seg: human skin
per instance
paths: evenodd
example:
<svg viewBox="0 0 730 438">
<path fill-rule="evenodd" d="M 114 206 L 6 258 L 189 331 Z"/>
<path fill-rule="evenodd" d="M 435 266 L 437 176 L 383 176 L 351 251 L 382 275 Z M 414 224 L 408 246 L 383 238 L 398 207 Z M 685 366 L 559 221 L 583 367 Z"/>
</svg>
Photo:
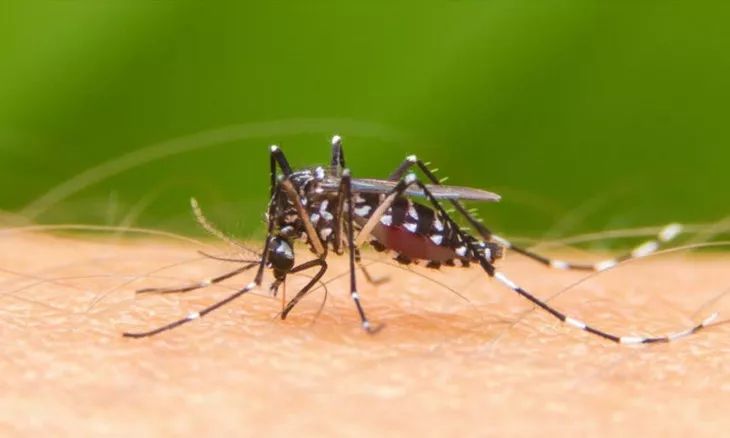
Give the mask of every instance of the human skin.
<svg viewBox="0 0 730 438">
<path fill-rule="evenodd" d="M 726 254 L 655 257 L 602 273 L 555 298 L 551 303 L 575 317 L 620 334 L 659 334 L 679 330 L 717 310 L 720 322 L 695 335 L 670 344 L 620 346 L 563 325 L 487 277 L 478 267 L 431 270 L 418 266 L 405 271 L 380 254 L 364 253 L 374 276 L 387 276 L 389 281 L 373 286 L 358 276 L 365 309 L 373 322 L 386 324 L 375 336 L 362 332 L 348 292 L 346 257 L 331 256 L 327 282 L 328 300 L 317 318 L 324 291 L 315 289 L 284 322 L 277 318 L 281 299 L 267 296 L 268 274 L 262 288 L 190 324 L 152 338 L 127 339 L 120 333 L 154 328 L 218 301 L 252 280 L 253 271 L 198 292 L 164 296 L 134 295 L 137 288 L 185 284 L 235 269 L 236 264 L 206 260 L 195 253 L 198 248 L 227 255 L 226 247 L 206 248 L 159 239 L 112 239 L 21 233 L 0 233 L 0 376 L 0 435 L 96 435 L 129 436 L 293 434 L 339 436 L 449 435 L 579 435 L 608 436 L 621 434 L 718 435 L 730 427 L 730 325 L 721 322 L 730 314 L 726 300 L 710 301 L 730 287 L 730 259 Z M 543 298 L 586 276 L 584 272 L 555 272 L 510 253 L 499 265 L 507 274 Z M 308 278 L 293 275 L 287 286 L 289 298 Z M 310 257 L 301 246 L 296 252 L 300 262 Z"/>
</svg>

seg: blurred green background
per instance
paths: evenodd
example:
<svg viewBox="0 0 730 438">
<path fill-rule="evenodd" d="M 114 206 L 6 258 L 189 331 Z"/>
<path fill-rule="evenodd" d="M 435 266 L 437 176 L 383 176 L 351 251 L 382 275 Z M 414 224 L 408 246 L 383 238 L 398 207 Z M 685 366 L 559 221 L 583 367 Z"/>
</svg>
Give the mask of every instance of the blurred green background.
<svg viewBox="0 0 730 438">
<path fill-rule="evenodd" d="M 730 130 L 728 126 L 730 42 L 728 6 L 720 2 L 481 1 L 336 3 L 332 2 L 236 2 L 213 4 L 196 1 L 5 1 L 0 8 L 0 209 L 40 223 L 72 222 L 137 225 L 196 233 L 187 198 L 196 196 L 210 217 L 225 229 L 240 236 L 259 235 L 267 196 L 268 144 L 280 144 L 293 164 L 303 166 L 327 161 L 330 137 L 336 133 L 344 137 L 348 162 L 355 176 L 385 177 L 408 153 L 432 161 L 453 184 L 476 186 L 502 193 L 504 202 L 480 207 L 486 222 L 508 235 L 539 236 L 668 223 L 717 221 L 727 215 Z"/>
</svg>

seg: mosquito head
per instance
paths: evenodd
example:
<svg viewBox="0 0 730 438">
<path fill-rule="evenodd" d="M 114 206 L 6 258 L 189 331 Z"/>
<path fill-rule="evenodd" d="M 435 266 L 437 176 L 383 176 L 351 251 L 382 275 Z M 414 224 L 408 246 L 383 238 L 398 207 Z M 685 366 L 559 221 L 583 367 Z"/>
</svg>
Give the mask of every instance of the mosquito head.
<svg viewBox="0 0 730 438">
<path fill-rule="evenodd" d="M 274 277 L 278 280 L 283 280 L 291 270 L 294 264 L 294 256 L 291 244 L 285 239 L 281 237 L 274 237 L 271 241 L 269 247 L 268 262 L 274 273 Z"/>
</svg>

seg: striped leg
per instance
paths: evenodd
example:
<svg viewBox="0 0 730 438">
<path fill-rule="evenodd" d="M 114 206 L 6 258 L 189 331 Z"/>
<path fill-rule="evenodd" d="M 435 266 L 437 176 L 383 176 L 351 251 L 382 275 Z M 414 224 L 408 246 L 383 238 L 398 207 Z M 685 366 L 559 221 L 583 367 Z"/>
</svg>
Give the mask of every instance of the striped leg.
<svg viewBox="0 0 730 438">
<path fill-rule="evenodd" d="M 545 302 L 536 297 L 523 288 L 518 285 L 502 273 L 497 271 L 493 271 L 492 276 L 501 283 L 520 295 L 524 297 L 556 318 L 565 323 L 571 326 L 620 344 L 639 344 L 665 342 L 669 342 L 693 334 L 709 325 L 717 318 L 718 314 L 714 313 L 707 317 L 700 323 L 684 330 L 669 334 L 655 337 L 623 336 L 619 336 L 593 327 L 580 320 L 571 317 L 559 311 Z"/>
<path fill-rule="evenodd" d="M 493 241 L 503 246 L 551 268 L 565 270 L 578 270 L 599 272 L 612 268 L 625 261 L 633 259 L 645 257 L 653 253 L 659 249 L 661 245 L 669 242 L 682 232 L 682 228 L 681 224 L 673 223 L 662 228 L 655 238 L 646 241 L 637 246 L 630 251 L 613 258 L 607 259 L 591 264 L 575 263 L 558 259 L 549 258 L 531 251 L 514 245 L 506 239 L 494 234 L 491 236 Z"/>
<path fill-rule="evenodd" d="M 139 338 L 152 336 L 175 328 L 187 323 L 198 319 L 249 292 L 258 286 L 258 285 L 255 281 L 250 283 L 242 289 L 238 291 L 226 298 L 200 311 L 189 313 L 186 317 L 166 325 L 153 330 L 142 332 L 127 332 L 123 333 L 123 337 Z"/>
<path fill-rule="evenodd" d="M 344 195 L 348 213 L 346 218 L 347 222 L 347 238 L 349 253 L 350 287 L 351 298 L 355 304 L 361 320 L 361 325 L 366 332 L 373 334 L 380 330 L 384 326 L 381 324 L 375 327 L 372 326 L 367 317 L 360 301 L 360 296 L 357 290 L 356 279 L 355 258 L 357 245 L 354 236 L 354 223 L 353 216 L 354 204 L 351 186 L 351 178 L 349 169 L 344 169 L 342 175 L 342 179 L 344 191 Z"/>
<path fill-rule="evenodd" d="M 333 249 L 336 254 L 340 255 L 343 253 L 342 244 L 342 230 L 344 206 L 344 193 L 341 181 L 337 206 L 334 216 L 335 216 Z M 334 135 L 331 141 L 332 146 L 331 161 L 331 167 L 337 175 L 341 175 L 342 171 L 346 166 L 344 150 L 341 137 L 338 135 Z M 387 280 L 387 278 L 374 278 L 361 262 L 359 247 L 355 247 L 355 260 L 359 267 L 362 271 L 367 281 L 372 284 L 380 284 Z"/>
<path fill-rule="evenodd" d="M 270 219 L 268 233 L 265 242 L 263 255 L 260 262 L 252 263 L 229 273 L 212 279 L 209 283 L 205 281 L 191 288 L 187 287 L 175 289 L 148 289 L 140 291 L 140 293 L 149 292 L 165 293 L 178 292 L 184 292 L 202 287 L 205 287 L 214 282 L 218 282 L 258 265 L 259 269 L 254 280 L 243 288 L 224 299 L 200 311 L 189 313 L 186 317 L 152 330 L 141 332 L 127 332 L 123 333 L 123 337 L 136 338 L 140 338 L 152 336 L 175 328 L 200 318 L 247 293 L 261 285 L 263 276 L 263 270 L 265 266 L 268 251 L 268 247 L 272 238 L 273 223 L 273 219 Z M 269 209 L 269 217 L 273 218 L 276 211 L 276 203 L 274 198 L 271 203 Z"/>
<path fill-rule="evenodd" d="M 481 238 L 487 241 L 492 241 L 551 268 L 565 270 L 602 271 L 613 267 L 624 261 L 647 256 L 659 249 L 661 245 L 671 241 L 682 232 L 682 225 L 674 223 L 665 226 L 654 239 L 644 242 L 628 252 L 619 256 L 592 264 L 576 263 L 547 257 L 524 248 L 515 245 L 503 237 L 493 234 L 489 229 L 458 201 L 452 199 L 448 201 L 478 232 Z M 432 184 L 442 184 L 446 179 L 439 180 L 423 161 L 419 159 L 414 155 L 409 155 L 389 177 L 390 181 L 400 179 L 409 169 L 415 165 L 424 173 Z"/>
<path fill-rule="evenodd" d="M 422 182 L 417 181 L 418 186 L 422 189 L 431 203 L 450 223 L 461 236 L 468 248 L 468 252 L 475 258 L 486 273 L 510 289 L 528 300 L 559 320 L 571 326 L 608 340 L 622 344 L 634 344 L 668 342 L 693 334 L 707 326 L 716 319 L 718 313 L 713 313 L 699 324 L 678 332 L 656 337 L 619 336 L 593 327 L 578 319 L 570 317 L 532 294 L 518 285 L 501 272 L 497 271 L 487 258 L 478 249 L 476 243 L 467 236 L 450 217 L 440 203 Z"/>
<path fill-rule="evenodd" d="M 341 178 L 338 190 L 338 195 L 336 199 L 336 204 L 333 216 L 334 224 L 333 234 L 334 238 L 332 243 L 334 252 L 339 255 L 344 253 L 342 246 L 343 241 L 342 230 L 344 215 L 344 203 L 345 199 L 344 192 L 345 192 L 344 187 L 345 181 Z M 342 151 L 339 137 L 335 136 L 333 139 L 333 149 L 332 166 L 344 166 L 344 152 Z"/>
<path fill-rule="evenodd" d="M 270 196 L 273 197 L 275 193 L 277 184 L 277 165 L 282 171 L 285 177 L 289 176 L 293 171 L 281 149 L 276 145 L 272 145 L 270 148 Z"/>
<path fill-rule="evenodd" d="M 148 293 L 162 294 L 177 293 L 184 293 L 211 286 L 240 274 L 254 267 L 259 265 L 259 261 L 246 261 L 248 264 L 228 273 L 212 278 L 203 280 L 195 284 L 179 287 L 157 288 L 146 288 L 135 291 L 139 294 Z"/>
</svg>

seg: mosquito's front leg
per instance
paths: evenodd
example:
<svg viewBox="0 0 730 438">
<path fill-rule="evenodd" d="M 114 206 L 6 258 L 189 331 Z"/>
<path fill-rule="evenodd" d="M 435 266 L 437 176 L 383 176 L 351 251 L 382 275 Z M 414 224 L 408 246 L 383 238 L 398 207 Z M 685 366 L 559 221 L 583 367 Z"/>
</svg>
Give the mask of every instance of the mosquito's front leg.
<svg viewBox="0 0 730 438">
<path fill-rule="evenodd" d="M 264 247 L 260 261 L 254 264 L 252 262 L 251 267 L 258 265 L 258 270 L 254 280 L 243 288 L 224 299 L 214 304 L 199 311 L 189 313 L 186 317 L 155 329 L 143 332 L 127 332 L 123 333 L 123 337 L 138 338 L 152 336 L 170 330 L 198 319 L 226 304 L 231 302 L 261 285 L 263 278 L 264 269 L 268 260 L 269 247 L 273 238 L 274 224 L 278 209 L 278 204 L 279 196 L 282 196 L 280 187 L 277 187 L 272 196 L 268 209 L 268 227 Z M 222 280 L 250 268 L 245 266 L 233 272 L 217 277 L 218 281 Z"/>
</svg>

